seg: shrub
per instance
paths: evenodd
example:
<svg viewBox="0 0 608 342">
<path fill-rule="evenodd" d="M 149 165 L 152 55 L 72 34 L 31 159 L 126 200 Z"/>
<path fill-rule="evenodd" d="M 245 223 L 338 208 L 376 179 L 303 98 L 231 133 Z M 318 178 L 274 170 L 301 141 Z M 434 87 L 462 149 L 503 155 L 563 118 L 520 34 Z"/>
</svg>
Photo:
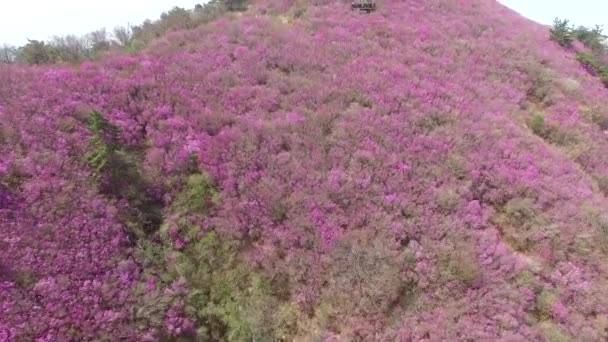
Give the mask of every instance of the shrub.
<svg viewBox="0 0 608 342">
<path fill-rule="evenodd" d="M 85 157 L 88 162 L 94 170 L 94 173 L 97 178 L 101 177 L 106 170 L 113 167 L 112 163 L 116 157 L 115 155 L 118 149 L 118 128 L 110 123 L 99 111 L 93 111 L 90 113 L 88 127 L 93 135 L 90 141 L 90 150 Z"/>
<path fill-rule="evenodd" d="M 560 328 L 557 324 L 549 321 L 544 321 L 539 326 L 543 334 L 548 342 L 569 342 L 573 340 L 567 336 Z"/>
<path fill-rule="evenodd" d="M 529 126 L 533 133 L 541 137 L 545 137 L 546 135 L 546 129 L 545 120 L 543 115 L 538 113 L 533 114 L 533 115 L 529 121 Z"/>
<path fill-rule="evenodd" d="M 551 106 L 554 102 L 552 97 L 553 89 L 553 81 L 548 73 L 547 69 L 541 65 L 533 65 L 526 68 L 526 72 L 531 83 L 526 93 L 527 99 L 530 102 L 546 107 Z"/>
<path fill-rule="evenodd" d="M 606 196 L 608 196 L 608 175 L 596 174 L 594 175 L 593 176 L 596 181 L 597 181 L 600 191 Z"/>
<path fill-rule="evenodd" d="M 481 267 L 474 249 L 474 246 L 467 242 L 463 241 L 456 241 L 456 242 L 445 247 L 444 248 L 439 255 L 439 260 L 440 270 L 443 276 L 450 280 L 455 280 L 467 287 L 473 286 L 481 276 Z"/>
<path fill-rule="evenodd" d="M 557 124 L 553 123 L 547 124 L 543 115 L 539 113 L 534 113 L 528 121 L 528 125 L 534 134 L 546 140 L 547 142 L 561 146 L 566 146 L 577 142 L 577 137 L 573 132 L 569 132 L 562 128 Z"/>
<path fill-rule="evenodd" d="M 432 112 L 418 119 L 415 124 L 418 129 L 423 133 L 428 134 L 442 127 L 448 126 L 454 123 L 455 121 L 453 114 L 449 113 L 436 112 Z"/>
<path fill-rule="evenodd" d="M 602 66 L 598 60 L 592 55 L 588 53 L 584 52 L 577 52 L 576 57 L 579 62 L 589 73 L 593 75 L 597 75 L 601 73 L 603 67 Z"/>
<path fill-rule="evenodd" d="M 584 119 L 589 122 L 598 126 L 602 130 L 608 130 L 608 117 L 600 108 L 592 107 L 588 107 L 584 106 L 586 107 L 581 107 L 580 111 Z"/>
<path fill-rule="evenodd" d="M 569 25 L 569 21 L 567 19 L 561 20 L 558 18 L 556 18 L 553 23 L 553 25 L 550 30 L 550 38 L 555 41 L 559 44 L 564 47 L 571 47 L 574 39 L 572 33 L 572 29 Z"/>
<path fill-rule="evenodd" d="M 204 174 L 197 173 L 189 176 L 184 187 L 176 197 L 173 207 L 176 212 L 187 213 L 205 213 L 212 205 L 218 201 L 218 194 L 208 176 Z"/>
<path fill-rule="evenodd" d="M 605 87 L 608 87 L 608 66 L 602 62 L 595 56 L 587 53 L 581 52 L 577 52 L 577 59 L 586 70 L 591 74 L 600 78 L 600 80 Z"/>
<path fill-rule="evenodd" d="M 603 34 L 603 29 L 601 25 L 597 25 L 593 28 L 588 28 L 583 26 L 579 26 L 572 31 L 572 35 L 586 46 L 592 50 L 598 52 L 603 52 L 605 49 L 605 45 L 604 41 L 608 37 Z"/>
<path fill-rule="evenodd" d="M 228 11 L 243 11 L 247 9 L 248 0 L 223 0 L 223 2 L 225 6 Z"/>
<path fill-rule="evenodd" d="M 4 175 L 0 175 L 0 188 L 4 186 L 10 190 L 15 190 L 19 188 L 23 182 L 27 177 L 25 173 L 17 167 L 13 167 L 7 171 Z"/>
<path fill-rule="evenodd" d="M 441 210 L 448 213 L 453 211 L 457 206 L 460 200 L 460 197 L 458 193 L 452 189 L 442 189 L 439 193 L 437 199 L 437 204 Z"/>
<path fill-rule="evenodd" d="M 600 75 L 600 80 L 605 87 L 608 87 L 608 68 L 604 67 Z"/>
<path fill-rule="evenodd" d="M 532 200 L 528 198 L 517 197 L 510 200 L 500 209 L 498 213 L 492 220 L 498 227 L 502 233 L 504 241 L 516 250 L 525 252 L 532 248 L 537 239 L 541 239 L 547 236 L 544 230 L 549 228 L 549 222 L 545 215 L 539 212 Z"/>
<path fill-rule="evenodd" d="M 594 233 L 600 243 L 599 244 L 600 248 L 604 253 L 608 254 L 608 217 L 600 210 L 594 207 L 583 206 L 583 217 L 586 223 L 590 225 L 594 229 Z"/>
<path fill-rule="evenodd" d="M 34 40 L 28 40 L 27 44 L 19 49 L 17 53 L 17 60 L 27 63 L 32 64 L 44 64 L 55 63 L 57 60 L 57 54 L 54 48 L 50 45 L 42 41 Z"/>
<path fill-rule="evenodd" d="M 446 165 L 448 169 L 449 173 L 457 179 L 462 180 L 466 178 L 467 174 L 467 166 L 466 159 L 458 154 L 453 154 L 448 157 Z"/>
<path fill-rule="evenodd" d="M 320 319 L 320 323 L 325 329 L 343 325 L 339 322 L 346 316 L 357 316 L 370 318 L 383 313 L 387 314 L 395 308 L 406 304 L 414 288 L 414 284 L 403 277 L 401 269 L 406 260 L 405 254 L 390 249 L 382 238 L 378 237 L 369 238 L 359 233 L 352 233 L 338 241 L 327 260 L 327 272 L 325 276 L 326 287 L 321 295 L 317 309 Z"/>
<path fill-rule="evenodd" d="M 552 292 L 544 288 L 536 297 L 535 309 L 534 313 L 536 317 L 539 321 L 543 321 L 550 320 L 552 316 L 552 307 L 556 300 L 557 300 L 557 296 Z"/>
<path fill-rule="evenodd" d="M 289 309 L 279 299 L 275 294 L 283 290 L 273 288 L 273 282 L 267 277 L 251 270 L 240 260 L 238 241 L 222 240 L 215 232 L 211 231 L 179 253 L 175 263 L 169 266 L 175 278 L 185 278 L 189 289 L 185 309 L 187 314 L 199 323 L 198 338 L 205 340 L 220 340 L 235 341 L 272 339 L 276 331 L 293 333 L 289 327 L 295 324 Z"/>
</svg>

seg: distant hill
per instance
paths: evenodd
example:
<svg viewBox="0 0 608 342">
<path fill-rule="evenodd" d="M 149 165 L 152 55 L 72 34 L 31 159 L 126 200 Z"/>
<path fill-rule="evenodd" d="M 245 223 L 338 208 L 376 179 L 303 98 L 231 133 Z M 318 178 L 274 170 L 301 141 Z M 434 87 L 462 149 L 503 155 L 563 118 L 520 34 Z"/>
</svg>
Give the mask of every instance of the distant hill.
<svg viewBox="0 0 608 342">
<path fill-rule="evenodd" d="M 492 0 L 382 0 L 371 14 L 352 11 L 349 1 L 262 0 L 186 30 L 168 31 L 131 54 L 118 51 L 75 65 L 0 65 L 0 341 L 464 341 L 600 341 L 608 339 L 608 89 L 602 84 L 603 62 L 578 40 L 560 45 L 547 27 L 526 19 Z"/>
</svg>

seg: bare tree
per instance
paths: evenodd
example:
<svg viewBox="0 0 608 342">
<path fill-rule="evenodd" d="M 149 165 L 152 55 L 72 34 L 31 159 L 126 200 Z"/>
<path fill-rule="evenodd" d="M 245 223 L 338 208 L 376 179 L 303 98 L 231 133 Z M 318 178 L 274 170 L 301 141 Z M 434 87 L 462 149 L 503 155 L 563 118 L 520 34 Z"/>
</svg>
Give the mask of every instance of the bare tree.
<svg viewBox="0 0 608 342">
<path fill-rule="evenodd" d="M 57 54 L 58 59 L 65 62 L 75 63 L 79 62 L 88 57 L 88 46 L 89 44 L 86 37 L 81 38 L 74 35 L 66 35 L 68 36 L 60 37 L 56 36 L 51 39 L 50 44 L 55 50 Z"/>
<path fill-rule="evenodd" d="M 225 6 L 228 11 L 243 11 L 247 9 L 248 0 L 223 0 L 223 2 Z"/>
<path fill-rule="evenodd" d="M 15 61 L 17 57 L 17 48 L 13 46 L 7 44 L 3 44 L 0 48 L 0 63 L 5 63 L 9 64 L 15 62 Z"/>
<path fill-rule="evenodd" d="M 108 35 L 105 28 L 103 28 L 92 32 L 87 35 L 87 39 L 89 44 L 89 48 L 91 49 L 93 54 L 100 51 L 107 50 L 110 48 L 110 44 L 108 40 Z"/>
<path fill-rule="evenodd" d="M 133 36 L 133 30 L 130 24 L 126 27 L 120 26 L 114 28 L 113 33 L 114 38 L 118 41 L 119 45 L 124 47 L 129 46 L 132 40 Z"/>
</svg>

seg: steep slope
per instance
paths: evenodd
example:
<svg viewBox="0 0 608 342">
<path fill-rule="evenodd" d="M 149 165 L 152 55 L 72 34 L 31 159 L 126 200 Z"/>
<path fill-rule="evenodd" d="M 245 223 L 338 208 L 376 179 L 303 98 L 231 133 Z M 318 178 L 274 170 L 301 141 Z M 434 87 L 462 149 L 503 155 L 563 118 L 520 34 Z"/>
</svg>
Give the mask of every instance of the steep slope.
<svg viewBox="0 0 608 342">
<path fill-rule="evenodd" d="M 74 68 L 0 66 L 0 310 L 0 340 L 156 340 L 164 336 L 197 336 L 201 340 L 496 340 L 604 340 L 608 338 L 608 201 L 608 134 L 607 90 L 578 64 L 573 53 L 548 40 L 548 29 L 525 19 L 492 0 L 383 1 L 372 15 L 357 14 L 345 2 L 259 2 L 243 14 L 224 18 L 196 30 L 170 33 L 139 56 L 118 55 Z"/>
</svg>

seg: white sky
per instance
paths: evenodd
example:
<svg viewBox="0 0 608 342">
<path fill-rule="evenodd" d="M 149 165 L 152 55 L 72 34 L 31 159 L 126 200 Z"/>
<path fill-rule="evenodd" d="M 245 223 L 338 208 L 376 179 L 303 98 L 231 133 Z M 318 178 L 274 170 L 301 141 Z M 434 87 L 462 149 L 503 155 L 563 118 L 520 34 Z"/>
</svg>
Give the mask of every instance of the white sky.
<svg viewBox="0 0 608 342">
<path fill-rule="evenodd" d="M 0 43 L 8 43 L 14 45 L 24 45 L 28 39 L 46 40 L 55 35 L 75 34 L 79 36 L 106 26 L 109 32 L 115 25 L 138 24 L 147 19 L 157 19 L 161 13 L 170 9 L 175 6 L 187 8 L 193 8 L 196 3 L 204 3 L 204 0 L 0 0 Z M 608 32 L 608 0 L 498 0 L 503 4 L 536 21 L 549 25 L 555 17 L 569 19 L 572 24 L 590 26 L 597 24 L 604 24 Z"/>
<path fill-rule="evenodd" d="M 551 24 L 556 17 L 569 20 L 571 24 L 592 27 L 597 24 L 604 25 L 604 33 L 608 32 L 608 1 L 606 0 L 497 0 L 501 3 L 513 9 L 523 15 L 535 21 L 545 24 Z"/>
<path fill-rule="evenodd" d="M 146 19 L 156 19 L 160 17 L 161 13 L 169 10 L 175 6 L 191 9 L 198 3 L 204 3 L 204 0 L 0 0 L 0 44 L 5 43 L 19 46 L 27 43 L 27 39 L 46 40 L 55 35 L 60 36 L 70 34 L 83 35 L 89 32 L 106 27 L 109 33 L 116 26 L 125 26 L 130 23 L 139 24 Z"/>
</svg>

